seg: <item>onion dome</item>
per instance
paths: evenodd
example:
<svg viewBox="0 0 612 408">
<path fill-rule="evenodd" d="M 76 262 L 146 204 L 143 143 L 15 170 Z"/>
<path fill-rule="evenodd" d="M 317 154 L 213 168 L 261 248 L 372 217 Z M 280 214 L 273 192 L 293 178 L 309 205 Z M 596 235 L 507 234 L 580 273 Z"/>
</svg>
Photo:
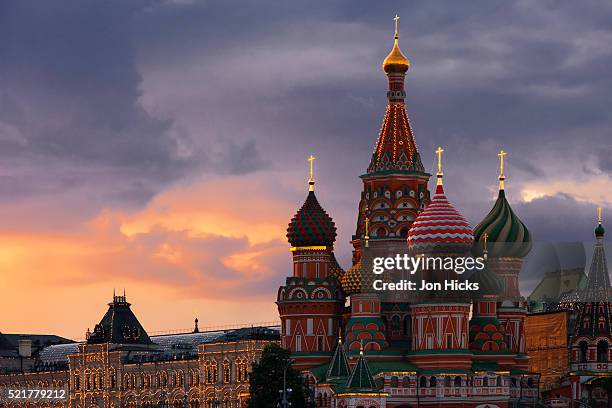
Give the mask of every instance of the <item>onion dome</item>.
<svg viewBox="0 0 612 408">
<path fill-rule="evenodd" d="M 393 47 L 391 51 L 384 60 L 382 66 L 383 70 L 387 73 L 394 72 L 399 72 L 404 73 L 408 70 L 410 66 L 410 62 L 404 55 L 400 49 L 398 43 L 398 22 L 399 18 L 397 15 L 395 18 L 396 27 L 395 30 L 394 43 Z"/>
<path fill-rule="evenodd" d="M 309 192 L 305 202 L 292 219 L 287 228 L 287 237 L 290 244 L 294 247 L 325 246 L 329 247 L 333 246 L 336 238 L 336 229 L 335 224 L 332 219 L 320 205 L 314 193 L 314 179 L 312 176 L 312 163 L 315 158 L 312 155 L 309 159 L 311 167 L 310 171 L 309 188 Z"/>
<path fill-rule="evenodd" d="M 408 232 L 408 243 L 410 250 L 416 253 L 435 253 L 439 252 L 460 253 L 464 252 L 472 246 L 474 237 L 470 225 L 460 212 L 449 202 L 444 193 L 442 178 L 441 157 L 443 149 L 437 148 L 438 162 L 437 185 L 435 193 L 429 205 L 416 218 Z"/>
<path fill-rule="evenodd" d="M 342 287 L 345 293 L 349 295 L 362 292 L 363 288 L 367 287 L 368 283 L 366 280 L 368 280 L 366 274 L 364 274 L 364 269 L 361 260 L 360 261 L 347 270 L 341 279 Z M 371 282 L 369 282 L 371 287 Z"/>
<path fill-rule="evenodd" d="M 344 276 L 345 272 L 342 268 L 337 261 L 337 260 L 333 251 L 330 255 L 329 270 L 329 275 L 334 277 L 339 280 Z"/>
<path fill-rule="evenodd" d="M 499 180 L 500 184 L 498 197 L 493 207 L 486 217 L 481 221 L 475 229 L 474 235 L 477 242 L 482 241 L 485 233 L 488 241 L 487 248 L 490 257 L 500 258 L 502 257 L 523 258 L 529 253 L 532 247 L 532 238 L 529 231 L 521 220 L 515 215 L 506 198 L 504 186 L 505 177 L 503 173 L 503 159 L 506 153 L 502 150 L 499 154 L 501 160 Z"/>
<path fill-rule="evenodd" d="M 492 297 L 497 296 L 503 292 L 504 287 L 503 283 L 496 273 L 493 273 L 486 265 L 483 269 L 475 271 L 469 278 L 470 282 L 478 283 L 478 290 L 474 292 L 474 298 Z"/>
</svg>

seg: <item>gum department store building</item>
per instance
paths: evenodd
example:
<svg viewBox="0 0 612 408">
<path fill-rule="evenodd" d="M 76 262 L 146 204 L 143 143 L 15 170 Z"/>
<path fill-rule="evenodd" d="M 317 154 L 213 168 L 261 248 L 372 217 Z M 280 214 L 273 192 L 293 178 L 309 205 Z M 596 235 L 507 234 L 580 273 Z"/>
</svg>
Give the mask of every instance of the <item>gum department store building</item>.
<svg viewBox="0 0 612 408">
<path fill-rule="evenodd" d="M 64 389 L 68 399 L 41 406 L 56 407 L 243 407 L 248 396 L 248 372 L 266 345 L 278 341 L 292 352 L 295 367 L 303 372 L 313 390 L 317 407 L 356 408 L 462 407 L 467 408 L 500 408 L 537 405 L 539 373 L 530 371 L 526 343 L 527 305 L 517 286 L 524 256 L 531 250 L 531 234 L 506 201 L 503 168 L 504 152 L 500 152 L 499 195 L 492 209 L 474 230 L 446 197 L 444 190 L 440 148 L 434 195 L 427 188 L 430 176 L 422 164 L 405 106 L 404 77 L 411 65 L 398 46 L 397 22 L 394 44 L 382 67 L 388 78 L 388 102 L 378 140 L 365 174 L 353 240 L 353 265 L 344 272 L 334 257 L 336 226 L 315 197 L 312 165 L 307 200 L 290 222 L 287 235 L 293 260 L 292 273 L 278 290 L 277 301 L 281 325 L 200 333 L 196 325 L 193 333 L 149 337 L 123 296 L 114 296 L 106 314 L 82 344 L 48 336 L 33 347 L 32 338 L 12 339 L 0 333 L 0 337 L 0 395 L 5 397 L 9 388 L 48 387 Z M 603 228 L 600 221 L 597 231 L 597 256 L 589 274 L 590 299 L 596 291 L 596 302 L 577 302 L 578 327 L 568 351 L 572 371 L 567 376 L 574 399 L 593 393 L 592 382 L 610 375 L 608 343 L 612 342 L 612 297 L 603 248 Z M 374 277 L 371 271 L 372 254 L 410 253 L 420 256 L 460 257 L 469 252 L 486 257 L 486 268 L 468 277 L 481 285 L 471 296 L 441 291 L 433 293 L 382 293 L 371 290 Z M 39 405 L 1 401 L 1 408 Z M 419 271 L 431 279 L 431 271 Z"/>
</svg>

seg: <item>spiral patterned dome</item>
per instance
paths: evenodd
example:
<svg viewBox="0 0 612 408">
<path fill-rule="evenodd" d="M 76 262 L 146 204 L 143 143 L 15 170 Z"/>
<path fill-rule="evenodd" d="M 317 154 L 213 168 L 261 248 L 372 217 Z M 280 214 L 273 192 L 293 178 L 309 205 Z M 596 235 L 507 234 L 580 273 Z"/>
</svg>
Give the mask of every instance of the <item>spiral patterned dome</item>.
<svg viewBox="0 0 612 408">
<path fill-rule="evenodd" d="M 504 287 L 502 282 L 498 275 L 485 266 L 483 269 L 475 271 L 469 278 L 470 282 L 474 282 L 479 284 L 479 289 L 473 293 L 473 298 L 480 298 L 500 295 L 503 291 Z"/>
<path fill-rule="evenodd" d="M 474 239 L 470 225 L 460 212 L 453 207 L 446 197 L 444 191 L 442 184 L 438 184 L 434 195 L 429 205 L 417 217 L 409 230 L 407 239 L 410 250 L 416 253 L 435 253 L 442 252 L 457 253 L 464 252 L 470 248 Z"/>
<path fill-rule="evenodd" d="M 287 237 L 290 244 L 294 247 L 317 246 L 333 246 L 336 238 L 336 229 L 335 224 L 332 219 L 320 205 L 313 191 L 310 191 L 305 202 L 292 219 L 288 226 L 287 233 Z"/>
<path fill-rule="evenodd" d="M 486 232 L 488 241 L 487 248 L 489 257 L 502 258 L 500 257 L 523 258 L 530 252 L 532 245 L 532 238 L 530 232 L 519 218 L 515 215 L 506 198 L 504 189 L 500 189 L 499 194 L 494 206 L 485 218 L 479 223 L 474 232 L 474 236 L 477 242 L 485 241 L 483 236 Z"/>
</svg>

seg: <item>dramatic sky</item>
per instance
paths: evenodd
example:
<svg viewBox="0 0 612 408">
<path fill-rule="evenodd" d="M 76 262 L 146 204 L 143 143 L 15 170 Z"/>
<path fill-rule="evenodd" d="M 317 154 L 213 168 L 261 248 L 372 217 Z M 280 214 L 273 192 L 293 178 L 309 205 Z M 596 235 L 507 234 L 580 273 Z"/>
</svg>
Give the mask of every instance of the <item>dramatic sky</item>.
<svg viewBox="0 0 612 408">
<path fill-rule="evenodd" d="M 181 0 L 53 1 L 7 0 L 0 5 L 0 332 L 49 332 L 80 339 L 101 317 L 114 289 L 124 290 L 144 326 L 151 332 L 188 328 L 196 315 L 203 326 L 276 320 L 275 291 L 289 271 L 290 254 L 284 236 L 287 222 L 306 196 L 307 155 L 316 155 L 317 196 L 339 226 L 337 250 L 342 265 L 348 267 L 361 174 L 366 169 L 385 107 L 386 79 L 379 66 L 392 45 L 393 15 L 400 14 L 400 45 L 413 64 L 406 78 L 407 104 L 425 166 L 432 170 L 436 146 L 445 146 L 446 194 L 474 225 L 488 212 L 496 192 L 497 150 L 507 150 L 508 194 L 514 209 L 540 241 L 591 240 L 596 205 L 612 214 L 612 75 L 612 4 L 596 1 L 318 1 L 199 1 Z"/>
</svg>

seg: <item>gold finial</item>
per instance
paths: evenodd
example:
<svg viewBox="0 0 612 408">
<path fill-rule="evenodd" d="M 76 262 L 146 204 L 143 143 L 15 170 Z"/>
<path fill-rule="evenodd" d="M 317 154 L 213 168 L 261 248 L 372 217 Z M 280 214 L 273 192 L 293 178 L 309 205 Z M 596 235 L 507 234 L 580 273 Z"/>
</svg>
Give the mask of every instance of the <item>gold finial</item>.
<svg viewBox="0 0 612 408">
<path fill-rule="evenodd" d="M 399 17 L 397 14 L 393 19 L 395 23 L 394 44 L 392 49 L 383 62 L 382 66 L 384 71 L 388 73 L 391 72 L 397 72 L 404 73 L 410 68 L 410 63 L 408 59 L 404 56 L 399 47 L 398 42 L 399 34 L 398 36 Z"/>
<path fill-rule="evenodd" d="M 308 158 L 310 169 L 309 187 L 309 191 L 314 191 L 314 187 L 315 181 L 313 175 L 313 165 L 314 161 L 316 158 L 312 155 L 311 154 L 309 158 Z"/>
<path fill-rule="evenodd" d="M 485 232 L 482 236 L 482 238 L 484 242 L 483 251 L 483 255 L 484 259 L 487 259 L 488 254 L 488 250 L 487 246 L 488 242 L 488 233 Z"/>
<path fill-rule="evenodd" d="M 339 345 L 343 344 L 342 343 L 342 335 L 343 334 L 339 333 L 338 342 Z"/>
<path fill-rule="evenodd" d="M 598 219 L 598 224 L 601 225 L 602 223 L 602 207 L 598 207 L 597 209 Z"/>
<path fill-rule="evenodd" d="M 442 153 L 445 151 L 439 146 L 435 152 L 437 154 L 438 164 L 437 181 L 437 185 L 441 185 L 443 184 L 442 177 L 443 179 L 442 162 Z"/>
<path fill-rule="evenodd" d="M 365 234 L 364 238 L 365 242 L 365 247 L 369 247 L 369 206 L 366 205 L 365 212 Z"/>
<path fill-rule="evenodd" d="M 360 341 L 360 354 L 362 357 L 364 353 L 363 340 L 362 338 Z"/>
<path fill-rule="evenodd" d="M 504 150 L 500 150 L 499 154 L 498 152 L 498 156 L 500 159 L 500 173 L 498 179 L 499 177 L 499 190 L 504 190 L 504 183 L 505 179 L 504 170 L 504 158 L 507 154 Z"/>
<path fill-rule="evenodd" d="M 399 38 L 398 33 L 398 25 L 400 17 L 396 14 L 394 18 L 393 19 L 395 22 L 395 33 L 394 38 L 397 39 Z"/>
</svg>

